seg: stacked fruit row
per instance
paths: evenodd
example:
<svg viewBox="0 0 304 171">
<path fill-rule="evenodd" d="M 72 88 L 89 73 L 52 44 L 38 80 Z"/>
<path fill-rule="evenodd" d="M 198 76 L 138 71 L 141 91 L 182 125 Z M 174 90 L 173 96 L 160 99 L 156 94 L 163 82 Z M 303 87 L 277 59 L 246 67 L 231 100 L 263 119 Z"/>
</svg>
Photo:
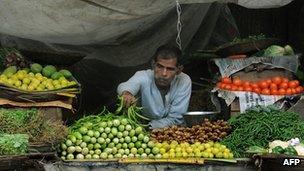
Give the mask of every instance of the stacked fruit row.
<svg viewBox="0 0 304 171">
<path fill-rule="evenodd" d="M 54 66 L 50 65 L 43 67 L 39 64 L 36 63 L 31 65 L 30 69 L 28 68 L 24 68 L 20 70 L 18 70 L 16 66 L 11 66 L 7 68 L 1 73 L 0 78 L 0 83 L 4 84 L 8 86 L 27 91 L 44 91 L 51 90 L 60 89 L 71 86 L 77 85 L 78 84 L 74 81 L 69 81 L 69 80 L 72 76 L 71 72 L 67 70 L 63 70 L 57 71 L 57 70 Z"/>
<path fill-rule="evenodd" d="M 258 94 L 269 95 L 291 95 L 298 94 L 303 92 L 303 88 L 298 80 L 288 80 L 290 79 L 283 77 L 277 76 L 271 78 L 255 82 L 242 80 L 240 78 L 236 77 L 232 79 L 232 78 L 228 77 L 224 77 L 217 83 L 217 87 L 224 90 L 235 91 L 239 91 L 254 92 Z"/>
</svg>

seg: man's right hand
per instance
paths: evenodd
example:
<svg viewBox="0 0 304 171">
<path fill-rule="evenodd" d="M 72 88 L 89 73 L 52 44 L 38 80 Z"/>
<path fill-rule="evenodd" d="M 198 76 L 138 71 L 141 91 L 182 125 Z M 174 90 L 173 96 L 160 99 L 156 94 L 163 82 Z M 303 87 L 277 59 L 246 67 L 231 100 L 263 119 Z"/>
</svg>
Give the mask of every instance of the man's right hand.
<svg viewBox="0 0 304 171">
<path fill-rule="evenodd" d="M 128 91 L 123 91 L 122 94 L 123 99 L 124 103 L 124 106 L 128 107 L 136 102 L 136 98 Z"/>
</svg>

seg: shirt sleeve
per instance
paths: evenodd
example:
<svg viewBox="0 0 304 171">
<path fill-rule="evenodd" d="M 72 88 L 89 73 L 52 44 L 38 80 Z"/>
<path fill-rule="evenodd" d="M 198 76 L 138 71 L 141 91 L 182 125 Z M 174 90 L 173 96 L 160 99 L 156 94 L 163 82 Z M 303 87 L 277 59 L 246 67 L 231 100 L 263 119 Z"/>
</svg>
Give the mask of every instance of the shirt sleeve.
<svg viewBox="0 0 304 171">
<path fill-rule="evenodd" d="M 152 120 L 150 123 L 150 128 L 155 129 L 153 128 L 158 128 L 167 127 L 171 125 L 179 125 L 183 123 L 184 122 L 182 114 L 187 112 L 189 104 L 191 93 L 191 80 L 189 76 L 187 76 L 186 79 L 184 79 L 182 88 L 178 91 L 177 96 L 175 96 L 170 106 L 170 109 L 168 114 L 167 117 L 157 120 Z"/>
<path fill-rule="evenodd" d="M 142 71 L 137 71 L 129 80 L 118 85 L 117 90 L 118 95 L 121 95 L 123 91 L 129 91 L 132 95 L 136 96 L 139 91 L 141 86 L 145 79 L 144 72 Z"/>
</svg>

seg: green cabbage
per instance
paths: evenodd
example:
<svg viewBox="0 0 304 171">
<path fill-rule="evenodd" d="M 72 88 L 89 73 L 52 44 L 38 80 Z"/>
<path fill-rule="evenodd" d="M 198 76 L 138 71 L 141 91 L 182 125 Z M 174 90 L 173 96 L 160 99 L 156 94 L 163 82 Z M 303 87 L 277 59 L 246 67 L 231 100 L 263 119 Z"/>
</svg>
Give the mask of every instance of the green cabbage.
<svg viewBox="0 0 304 171">
<path fill-rule="evenodd" d="M 290 45 L 287 45 L 284 47 L 285 53 L 284 55 L 294 55 L 294 51 Z"/>
<path fill-rule="evenodd" d="M 289 45 L 287 45 L 283 47 L 276 45 L 272 45 L 270 46 L 266 49 L 265 49 L 263 57 L 264 56 L 279 56 L 294 55 L 294 52 L 291 46 Z"/>
<path fill-rule="evenodd" d="M 283 47 L 276 45 L 272 45 L 266 49 L 264 55 L 265 56 L 283 56 L 285 52 L 285 49 Z"/>
</svg>

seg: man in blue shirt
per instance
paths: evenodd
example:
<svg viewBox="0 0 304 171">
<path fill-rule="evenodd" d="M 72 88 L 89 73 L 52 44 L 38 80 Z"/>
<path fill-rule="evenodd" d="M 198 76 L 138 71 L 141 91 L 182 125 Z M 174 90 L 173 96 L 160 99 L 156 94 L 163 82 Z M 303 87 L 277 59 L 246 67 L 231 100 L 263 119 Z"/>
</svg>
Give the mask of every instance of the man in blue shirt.
<svg viewBox="0 0 304 171">
<path fill-rule="evenodd" d="M 183 113 L 187 112 L 188 107 L 191 94 L 191 80 L 189 76 L 182 72 L 183 67 L 179 62 L 182 52 L 176 47 L 166 45 L 159 47 L 153 57 L 152 66 L 152 70 L 146 70 L 138 71 L 127 81 L 120 84 L 117 89 L 118 94 L 123 96 L 125 106 L 133 104 L 136 100 L 135 96 L 139 95 L 141 100 L 141 105 L 143 108 L 143 115 L 151 119 L 149 124 L 151 129 L 166 127 L 172 125 L 178 125 L 183 123 Z"/>
</svg>

